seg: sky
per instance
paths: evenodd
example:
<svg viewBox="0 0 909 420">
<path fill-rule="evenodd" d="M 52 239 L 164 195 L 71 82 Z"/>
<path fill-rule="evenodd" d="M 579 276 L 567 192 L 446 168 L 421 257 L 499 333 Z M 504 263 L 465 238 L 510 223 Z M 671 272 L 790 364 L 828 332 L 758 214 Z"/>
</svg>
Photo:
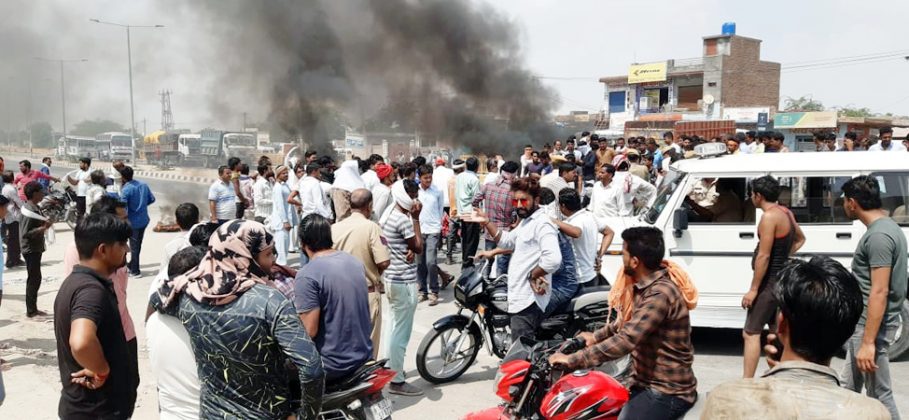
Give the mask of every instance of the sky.
<svg viewBox="0 0 909 420">
<path fill-rule="evenodd" d="M 159 29 L 134 29 L 131 34 L 136 122 L 141 132 L 144 121 L 149 131 L 160 126 L 161 107 L 157 93 L 165 89 L 172 90 L 172 105 L 177 126 L 196 130 L 208 126 L 239 129 L 246 111 L 248 121 L 264 120 L 268 114 L 269 88 L 253 77 L 229 83 L 208 76 L 230 60 L 241 60 L 245 57 L 223 57 L 205 44 L 218 22 L 174 6 L 175 1 L 123 1 L 3 0 L 0 5 L 0 129 L 25 127 L 26 119 L 50 121 L 58 131 L 61 125 L 60 64 L 36 60 L 32 57 L 88 59 L 65 64 L 67 126 L 84 119 L 106 118 L 129 125 L 129 98 L 125 29 L 89 22 L 91 18 L 141 25 L 166 25 Z M 603 89 L 598 77 L 626 74 L 629 63 L 701 56 L 701 37 L 720 33 L 723 22 L 736 22 L 738 35 L 762 39 L 762 59 L 787 64 L 892 51 L 909 51 L 904 17 L 909 15 L 909 0 L 855 1 L 838 0 L 784 1 L 746 1 L 496 0 L 489 3 L 515 25 L 525 66 L 561 97 L 554 111 L 599 110 L 603 105 Z M 872 111 L 909 115 L 909 60 L 895 60 L 797 72 L 783 70 L 780 97 L 810 96 L 828 106 L 869 107 Z"/>
</svg>

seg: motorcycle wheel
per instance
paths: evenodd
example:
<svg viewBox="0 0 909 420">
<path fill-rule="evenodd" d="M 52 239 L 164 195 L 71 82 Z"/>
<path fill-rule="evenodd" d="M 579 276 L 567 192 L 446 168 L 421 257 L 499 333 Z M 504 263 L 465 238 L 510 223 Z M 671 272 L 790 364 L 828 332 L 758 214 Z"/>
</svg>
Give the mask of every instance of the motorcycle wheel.
<svg viewBox="0 0 909 420">
<path fill-rule="evenodd" d="M 73 211 L 68 211 L 65 216 L 65 222 L 70 229 L 73 230 L 75 229 L 77 222 L 77 214 L 75 210 L 71 210 Z"/>
<path fill-rule="evenodd" d="M 423 339 L 417 352 L 416 362 L 419 373 L 422 378 L 429 382 L 437 384 L 453 381 L 462 375 L 470 366 L 476 358 L 482 345 L 482 338 L 477 328 L 464 327 L 460 328 L 452 325 L 440 330 L 434 330 Z"/>
</svg>

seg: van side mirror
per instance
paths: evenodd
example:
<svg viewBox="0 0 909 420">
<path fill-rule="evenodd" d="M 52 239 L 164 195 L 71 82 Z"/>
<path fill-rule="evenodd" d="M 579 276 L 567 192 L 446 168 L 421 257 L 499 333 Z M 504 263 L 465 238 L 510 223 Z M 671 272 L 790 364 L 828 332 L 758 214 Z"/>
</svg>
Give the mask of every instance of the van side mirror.
<svg viewBox="0 0 909 420">
<path fill-rule="evenodd" d="M 683 208 L 679 208 L 674 211 L 673 216 L 673 220 L 674 236 L 677 238 L 681 238 L 682 232 L 688 229 L 689 222 L 687 209 Z"/>
</svg>

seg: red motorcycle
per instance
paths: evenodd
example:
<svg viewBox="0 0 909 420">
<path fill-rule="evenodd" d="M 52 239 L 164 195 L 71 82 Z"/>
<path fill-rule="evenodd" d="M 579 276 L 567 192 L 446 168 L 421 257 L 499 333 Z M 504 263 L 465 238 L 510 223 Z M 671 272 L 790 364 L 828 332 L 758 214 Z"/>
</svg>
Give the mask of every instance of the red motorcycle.
<svg viewBox="0 0 909 420">
<path fill-rule="evenodd" d="M 505 401 L 496 407 L 468 414 L 463 420 L 507 420 L 530 419 L 565 420 L 616 419 L 629 398 L 629 393 L 618 381 L 606 374 L 595 370 L 579 370 L 564 375 L 549 363 L 549 356 L 558 351 L 568 355 L 585 347 L 585 342 L 579 338 L 557 343 L 547 342 L 536 343 L 524 337 L 512 346 L 497 374 L 495 388 L 496 394 Z"/>
</svg>

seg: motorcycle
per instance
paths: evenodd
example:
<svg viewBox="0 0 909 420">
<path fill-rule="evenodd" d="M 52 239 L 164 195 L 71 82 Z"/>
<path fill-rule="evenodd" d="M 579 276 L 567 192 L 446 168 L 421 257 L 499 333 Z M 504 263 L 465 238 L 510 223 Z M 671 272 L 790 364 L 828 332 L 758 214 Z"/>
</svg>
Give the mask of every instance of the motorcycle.
<svg viewBox="0 0 909 420">
<path fill-rule="evenodd" d="M 549 363 L 549 356 L 557 351 L 569 354 L 584 348 L 586 343 L 581 339 L 576 338 L 550 346 L 551 342 L 535 342 L 522 337 L 512 348 L 498 372 L 494 389 L 496 393 L 504 402 L 496 407 L 468 414 L 464 420 L 548 419 L 559 420 L 616 419 L 629 399 L 629 392 L 616 379 L 600 371 L 579 370 L 563 375 L 561 371 Z"/>
<path fill-rule="evenodd" d="M 326 389 L 322 402 L 322 408 L 319 416 L 319 420 L 382 420 L 391 419 L 392 408 L 391 401 L 384 397 L 382 390 L 395 376 L 396 372 L 385 367 L 387 360 L 370 361 L 351 375 L 343 380 L 326 385 Z"/>
<path fill-rule="evenodd" d="M 73 230 L 78 222 L 78 215 L 76 201 L 76 194 L 72 187 L 66 186 L 63 190 L 53 189 L 54 183 L 48 187 L 48 191 L 44 198 L 38 205 L 47 218 L 55 222 L 64 222 Z"/>
<path fill-rule="evenodd" d="M 439 319 L 433 325 L 433 330 L 423 338 L 417 352 L 416 363 L 420 376 L 429 382 L 438 384 L 453 381 L 462 375 L 475 360 L 481 348 L 485 345 L 488 353 L 501 359 L 505 357 L 511 342 L 507 295 L 507 274 L 492 279 L 484 275 L 490 261 L 486 260 L 483 266 L 465 269 L 454 288 L 454 297 L 459 312 Z M 543 321 L 536 335 L 536 339 L 569 339 L 583 331 L 593 331 L 604 326 L 609 319 L 611 311 L 607 302 L 609 286 L 581 289 L 581 294 L 572 299 L 567 305 Z M 623 376 L 630 367 L 630 358 L 626 357 L 617 361 L 603 365 L 602 369 L 613 376 Z M 470 312 L 469 318 L 465 313 Z"/>
</svg>

